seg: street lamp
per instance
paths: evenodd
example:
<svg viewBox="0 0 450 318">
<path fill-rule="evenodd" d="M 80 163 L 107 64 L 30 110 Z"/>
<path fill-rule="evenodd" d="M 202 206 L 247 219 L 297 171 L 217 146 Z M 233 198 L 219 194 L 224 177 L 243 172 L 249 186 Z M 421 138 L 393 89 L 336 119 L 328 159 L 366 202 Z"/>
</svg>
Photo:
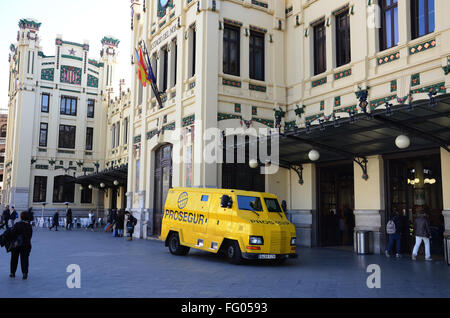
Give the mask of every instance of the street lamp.
<svg viewBox="0 0 450 318">
<path fill-rule="evenodd" d="M 317 150 L 313 149 L 308 153 L 309 160 L 310 159 L 312 161 L 316 161 L 320 159 L 320 154 Z"/>
<path fill-rule="evenodd" d="M 46 206 L 47 202 L 41 202 L 42 206 L 41 214 L 42 224 L 42 228 L 44 225 L 44 216 L 45 204 Z"/>
<path fill-rule="evenodd" d="M 409 147 L 410 145 L 410 138 L 408 136 L 404 135 L 399 135 L 395 140 L 395 145 L 400 149 L 405 149 Z"/>
<path fill-rule="evenodd" d="M 105 185 L 102 181 L 102 183 L 100 183 L 100 187 L 103 188 L 105 187 Z"/>
<path fill-rule="evenodd" d="M 251 159 L 249 162 L 249 164 L 250 168 L 254 169 L 258 167 L 259 165 L 257 160 L 255 159 Z"/>
<path fill-rule="evenodd" d="M 114 179 L 113 183 L 115 186 L 119 185 L 119 181 L 115 180 Z"/>
</svg>

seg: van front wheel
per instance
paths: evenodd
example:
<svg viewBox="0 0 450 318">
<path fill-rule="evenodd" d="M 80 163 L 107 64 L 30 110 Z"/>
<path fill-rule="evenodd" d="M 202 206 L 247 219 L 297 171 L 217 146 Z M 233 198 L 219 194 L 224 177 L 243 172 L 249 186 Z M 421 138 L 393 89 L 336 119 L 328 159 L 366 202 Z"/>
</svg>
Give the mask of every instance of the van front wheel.
<svg viewBox="0 0 450 318">
<path fill-rule="evenodd" d="M 230 263 L 235 264 L 240 264 L 242 261 L 242 255 L 238 242 L 234 241 L 231 241 L 228 245 L 226 250 L 226 254 L 228 259 Z"/>
<path fill-rule="evenodd" d="M 171 254 L 178 255 L 187 255 L 190 249 L 189 247 L 184 246 L 180 244 L 179 236 L 178 233 L 172 233 L 170 236 L 168 243 L 169 250 Z"/>
</svg>

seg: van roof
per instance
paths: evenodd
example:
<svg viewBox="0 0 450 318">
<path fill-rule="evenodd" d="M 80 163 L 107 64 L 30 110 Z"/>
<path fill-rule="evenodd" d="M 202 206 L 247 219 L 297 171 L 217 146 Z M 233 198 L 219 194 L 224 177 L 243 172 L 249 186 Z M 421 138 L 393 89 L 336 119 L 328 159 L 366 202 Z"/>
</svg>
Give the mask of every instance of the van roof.
<svg viewBox="0 0 450 318">
<path fill-rule="evenodd" d="M 222 194 L 235 193 L 239 195 L 256 196 L 262 195 L 267 196 L 275 196 L 274 194 L 270 193 L 253 191 L 249 191 L 234 189 L 228 189 L 206 188 L 196 188 L 192 187 L 188 188 L 180 187 L 175 187 L 170 189 L 170 190 L 177 191 L 194 192 L 209 193 L 218 193 Z"/>
</svg>

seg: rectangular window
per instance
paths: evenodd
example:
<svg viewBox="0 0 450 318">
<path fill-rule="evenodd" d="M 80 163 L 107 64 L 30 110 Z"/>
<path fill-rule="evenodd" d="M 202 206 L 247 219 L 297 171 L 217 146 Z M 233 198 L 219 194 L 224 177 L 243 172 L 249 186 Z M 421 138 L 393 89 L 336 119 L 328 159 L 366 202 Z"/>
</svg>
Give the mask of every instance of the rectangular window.
<svg viewBox="0 0 450 318">
<path fill-rule="evenodd" d="M 111 147 L 114 148 L 115 148 L 116 133 L 116 129 L 115 124 L 112 125 L 112 129 L 111 142 L 112 140 Z"/>
<path fill-rule="evenodd" d="M 83 186 L 83 190 L 81 190 L 81 203 L 92 203 L 92 189 L 90 189 L 86 186 Z"/>
<path fill-rule="evenodd" d="M 47 147 L 48 129 L 48 123 L 41 123 L 40 125 L 39 142 L 39 146 L 42 147 Z"/>
<path fill-rule="evenodd" d="M 195 75 L 196 61 L 196 30 L 194 25 L 191 29 L 192 41 L 192 48 L 191 52 L 192 56 L 191 75 L 190 77 L 192 77 Z"/>
<path fill-rule="evenodd" d="M 46 195 L 47 181 L 47 177 L 45 176 L 35 176 L 34 181 L 33 198 L 33 202 L 46 202 Z"/>
<path fill-rule="evenodd" d="M 120 122 L 117 122 L 116 127 L 116 136 L 117 134 L 116 139 L 116 147 L 119 147 L 120 145 Z"/>
<path fill-rule="evenodd" d="M 314 76 L 325 72 L 327 67 L 326 62 L 326 30 L 324 20 L 322 22 L 314 26 Z"/>
<path fill-rule="evenodd" d="M 90 118 L 94 118 L 95 106 L 95 100 L 91 99 L 88 99 L 87 108 L 87 117 Z"/>
<path fill-rule="evenodd" d="M 164 92 L 167 90 L 168 86 L 168 54 L 167 47 L 162 50 L 163 56 L 163 79 L 162 88 L 162 92 Z"/>
<path fill-rule="evenodd" d="M 418 38 L 435 31 L 435 0 L 411 0 L 411 23 L 412 39 Z"/>
<path fill-rule="evenodd" d="M 240 76 L 240 28 L 226 24 L 224 25 L 223 42 L 223 73 L 232 75 L 236 76 Z"/>
<path fill-rule="evenodd" d="M 58 146 L 59 148 L 63 148 L 74 149 L 75 147 L 75 142 L 76 128 L 75 126 L 65 125 L 60 125 L 59 130 L 59 141 Z"/>
<path fill-rule="evenodd" d="M 397 45 L 399 40 L 398 14 L 398 0 L 381 0 L 381 18 L 380 41 L 380 51 L 386 50 Z"/>
<path fill-rule="evenodd" d="M 43 93 L 41 97 L 41 112 L 45 112 L 48 113 L 49 111 L 49 106 L 50 94 L 46 93 Z"/>
<path fill-rule="evenodd" d="M 351 59 L 351 53 L 350 30 L 350 22 L 349 11 L 347 10 L 343 12 L 336 16 L 336 66 L 338 67 L 350 63 Z"/>
<path fill-rule="evenodd" d="M 177 66 L 178 50 L 177 43 L 178 42 L 174 41 L 174 61 L 173 66 L 174 64 L 173 71 L 173 86 L 175 86 L 177 82 Z"/>
<path fill-rule="evenodd" d="M 265 33 L 258 32 L 251 30 L 250 33 L 250 38 L 249 47 L 250 51 L 249 54 L 250 58 L 249 65 L 250 68 L 249 73 L 251 79 L 263 81 L 265 80 Z"/>
<path fill-rule="evenodd" d="M 76 116 L 77 112 L 77 98 L 73 97 L 62 96 L 61 99 L 60 114 L 65 115 Z"/>
<path fill-rule="evenodd" d="M 127 144 L 128 142 L 128 118 L 127 116 L 124 120 L 123 125 L 124 136 L 123 137 L 123 144 Z"/>
<path fill-rule="evenodd" d="M 86 130 L 86 150 L 93 150 L 93 128 L 91 127 L 87 127 Z"/>
</svg>

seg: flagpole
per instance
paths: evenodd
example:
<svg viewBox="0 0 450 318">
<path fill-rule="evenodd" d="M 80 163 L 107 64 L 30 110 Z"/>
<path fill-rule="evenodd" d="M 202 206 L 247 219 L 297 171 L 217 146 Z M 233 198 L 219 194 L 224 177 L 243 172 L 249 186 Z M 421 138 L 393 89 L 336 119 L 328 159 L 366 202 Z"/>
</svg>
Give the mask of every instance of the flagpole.
<svg viewBox="0 0 450 318">
<path fill-rule="evenodd" d="M 149 78 L 151 74 L 152 76 L 153 74 L 153 78 L 151 78 L 151 84 L 153 91 L 155 95 L 160 108 L 161 110 L 163 107 L 162 101 L 160 96 L 161 94 L 157 86 L 156 82 L 156 78 L 154 78 L 154 74 L 152 69 L 151 64 L 149 57 L 147 48 L 144 40 L 139 43 L 141 50 L 142 48 L 145 54 L 146 64 L 148 64 L 148 68 Z M 141 46 L 143 44 L 144 47 Z"/>
</svg>

